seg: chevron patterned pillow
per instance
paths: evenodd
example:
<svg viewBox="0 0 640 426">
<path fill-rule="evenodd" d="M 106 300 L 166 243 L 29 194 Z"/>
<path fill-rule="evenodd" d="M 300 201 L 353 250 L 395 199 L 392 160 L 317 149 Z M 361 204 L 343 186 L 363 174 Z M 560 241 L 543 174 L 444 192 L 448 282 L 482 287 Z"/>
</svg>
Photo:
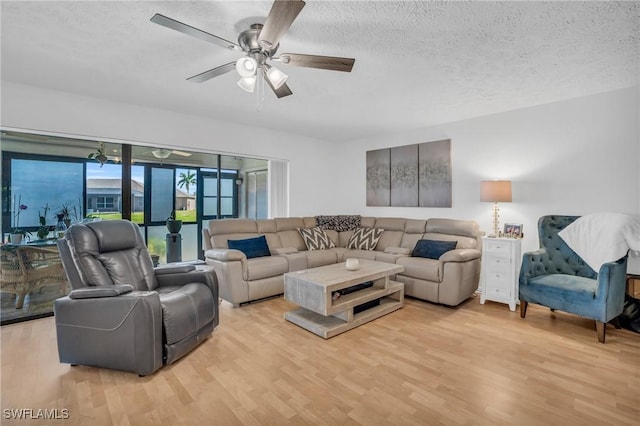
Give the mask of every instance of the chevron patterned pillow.
<svg viewBox="0 0 640 426">
<path fill-rule="evenodd" d="M 302 237 L 306 246 L 309 251 L 318 250 L 322 250 L 335 247 L 335 245 L 333 242 L 325 232 L 324 230 L 318 227 L 312 228 L 297 228 Z"/>
<path fill-rule="evenodd" d="M 357 228 L 354 232 L 348 242 L 347 247 L 349 249 L 374 250 L 384 230 L 380 228 Z"/>
</svg>

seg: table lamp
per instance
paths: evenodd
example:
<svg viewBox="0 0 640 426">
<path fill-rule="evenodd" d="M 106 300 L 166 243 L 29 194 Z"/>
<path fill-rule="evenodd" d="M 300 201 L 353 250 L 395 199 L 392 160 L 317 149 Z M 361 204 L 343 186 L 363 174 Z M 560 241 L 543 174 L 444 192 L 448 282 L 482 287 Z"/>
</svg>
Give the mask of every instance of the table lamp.
<svg viewBox="0 0 640 426">
<path fill-rule="evenodd" d="M 499 236 L 499 209 L 498 202 L 511 202 L 512 200 L 511 181 L 501 180 L 494 180 L 490 181 L 481 181 L 481 202 L 493 202 L 493 236 Z"/>
</svg>

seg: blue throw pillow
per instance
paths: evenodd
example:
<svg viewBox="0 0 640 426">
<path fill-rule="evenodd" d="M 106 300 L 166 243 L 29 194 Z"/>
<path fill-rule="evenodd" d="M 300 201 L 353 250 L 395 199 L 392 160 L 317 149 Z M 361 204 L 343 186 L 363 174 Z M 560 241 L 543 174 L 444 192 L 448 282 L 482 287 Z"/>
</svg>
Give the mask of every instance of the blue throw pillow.
<svg viewBox="0 0 640 426">
<path fill-rule="evenodd" d="M 424 239 L 418 241 L 411 255 L 413 257 L 420 257 L 434 259 L 439 259 L 443 254 L 456 248 L 457 244 L 457 241 L 446 241 L 428 240 Z"/>
<path fill-rule="evenodd" d="M 267 256 L 271 256 L 271 255 L 265 236 L 263 236 L 252 238 L 240 240 L 228 240 L 228 248 L 242 251 L 245 254 L 247 258 L 253 258 Z"/>
</svg>

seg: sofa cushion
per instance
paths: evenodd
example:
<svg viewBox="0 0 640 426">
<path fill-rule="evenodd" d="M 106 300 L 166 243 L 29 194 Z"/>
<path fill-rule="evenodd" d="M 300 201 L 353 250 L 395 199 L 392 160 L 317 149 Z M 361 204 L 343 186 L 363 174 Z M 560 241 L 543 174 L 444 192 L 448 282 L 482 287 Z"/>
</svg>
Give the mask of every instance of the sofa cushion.
<svg viewBox="0 0 640 426">
<path fill-rule="evenodd" d="M 404 231 L 406 222 L 406 219 L 400 218 L 388 218 L 376 218 L 375 227 L 381 228 L 387 231 Z"/>
<path fill-rule="evenodd" d="M 370 250 L 374 250 L 384 231 L 384 229 L 378 228 L 359 228 L 355 230 L 348 243 L 346 248 L 353 249 Z"/>
<path fill-rule="evenodd" d="M 282 230 L 277 233 L 279 237 L 282 247 L 291 247 L 295 248 L 299 251 L 303 251 L 307 250 L 304 240 L 296 228 L 292 230 Z"/>
<path fill-rule="evenodd" d="M 257 233 L 257 225 L 255 220 L 251 219 L 228 219 L 224 220 L 209 220 L 209 231 L 211 235 L 231 234 L 248 233 Z"/>
<path fill-rule="evenodd" d="M 384 253 L 392 254 L 397 255 L 410 255 L 412 251 L 411 249 L 402 247 L 396 247 L 390 246 L 392 247 L 387 247 L 384 249 Z"/>
<path fill-rule="evenodd" d="M 451 219 L 434 218 L 428 220 L 425 231 L 427 233 L 437 233 L 451 235 L 456 235 L 466 237 L 476 238 L 479 232 L 478 225 L 475 221 L 470 221 Z"/>
<path fill-rule="evenodd" d="M 432 259 L 439 259 L 443 254 L 456 248 L 457 244 L 457 241 L 441 241 L 424 239 L 418 241 L 414 249 L 411 254 L 412 257 L 420 257 Z"/>
<path fill-rule="evenodd" d="M 343 255 L 343 260 L 350 258 L 356 258 L 363 259 L 376 260 L 376 256 L 380 254 L 385 254 L 376 251 L 370 250 L 351 249 L 346 251 Z"/>
<path fill-rule="evenodd" d="M 306 228 L 304 218 L 298 217 L 289 217 L 285 218 L 275 218 L 276 227 L 278 232 L 283 231 L 295 231 L 299 228 Z"/>
<path fill-rule="evenodd" d="M 435 282 L 442 282 L 440 262 L 432 259 L 417 257 L 402 256 L 397 259 L 396 264 L 403 265 L 406 269 L 400 274 L 402 275 L 423 280 Z"/>
<path fill-rule="evenodd" d="M 353 235 L 354 231 L 350 230 L 348 231 L 344 231 L 339 233 L 339 238 L 337 246 L 341 247 L 346 248 L 352 235 Z"/>
<path fill-rule="evenodd" d="M 395 264 L 398 258 L 404 256 L 400 254 L 398 254 L 385 252 L 381 252 L 376 250 L 375 252 L 374 250 L 375 256 L 375 261 L 377 261 L 387 263 Z"/>
<path fill-rule="evenodd" d="M 247 272 L 248 270 L 247 280 L 252 281 L 281 275 L 289 271 L 289 265 L 287 259 L 283 256 L 269 256 L 267 257 L 263 257 L 248 259 L 247 264 Z"/>
<path fill-rule="evenodd" d="M 258 237 L 240 240 L 228 240 L 228 245 L 229 249 L 234 249 L 242 251 L 246 256 L 249 259 L 258 257 L 271 256 L 267 243 L 266 239 L 264 235 Z"/>
<path fill-rule="evenodd" d="M 260 220 L 256 220 L 257 230 L 258 233 L 263 234 L 269 233 L 273 233 L 277 232 L 277 229 L 276 224 L 274 219 L 262 219 Z"/>
<path fill-rule="evenodd" d="M 379 251 L 383 251 L 389 247 L 399 247 L 401 243 L 404 232 L 403 231 L 391 230 L 384 228 L 386 230 L 382 234 L 375 248 L 375 249 Z"/>
<path fill-rule="evenodd" d="M 303 239 L 306 246 L 309 251 L 318 250 L 323 250 L 334 247 L 336 246 L 333 242 L 325 232 L 324 230 L 319 227 L 315 227 L 306 229 L 298 228 L 298 231 Z"/>
<path fill-rule="evenodd" d="M 310 251 L 306 252 L 307 258 L 307 268 L 311 268 L 333 264 L 337 263 L 338 257 L 336 252 L 332 248 L 327 250 L 322 250 Z"/>
<path fill-rule="evenodd" d="M 400 247 L 409 249 L 409 254 L 413 249 L 416 245 L 419 240 L 424 239 L 424 234 L 420 233 L 411 233 L 405 232 L 400 243 Z"/>
</svg>

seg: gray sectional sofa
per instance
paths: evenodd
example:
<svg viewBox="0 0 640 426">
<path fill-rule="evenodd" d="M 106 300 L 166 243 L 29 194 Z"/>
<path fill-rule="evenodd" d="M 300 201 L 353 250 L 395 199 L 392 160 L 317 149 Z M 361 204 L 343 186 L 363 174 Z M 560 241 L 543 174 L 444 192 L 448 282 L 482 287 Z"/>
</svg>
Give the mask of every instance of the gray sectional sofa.
<svg viewBox="0 0 640 426">
<path fill-rule="evenodd" d="M 261 220 L 243 219 L 212 220 L 203 231 L 206 263 L 214 267 L 218 280 L 220 297 L 236 306 L 249 302 L 284 293 L 283 273 L 342 262 L 349 258 L 369 259 L 384 262 L 402 264 L 406 270 L 396 276 L 396 280 L 405 283 L 405 295 L 441 304 L 456 306 L 471 296 L 478 287 L 480 268 L 481 233 L 476 222 L 450 219 L 414 220 L 416 219 L 361 217 L 359 226 L 363 228 L 378 228 L 384 230 L 374 250 L 359 250 L 346 248 L 353 231 L 324 230 L 336 247 L 320 250 L 308 250 L 298 228 L 316 228 L 316 217 L 291 217 Z M 438 260 L 420 257 L 412 257 L 411 253 L 417 242 L 422 239 L 445 241 L 457 240 L 457 249 L 444 253 Z M 271 256 L 249 258 L 241 251 L 228 248 L 228 240 L 241 240 L 262 235 L 266 237 Z"/>
</svg>

